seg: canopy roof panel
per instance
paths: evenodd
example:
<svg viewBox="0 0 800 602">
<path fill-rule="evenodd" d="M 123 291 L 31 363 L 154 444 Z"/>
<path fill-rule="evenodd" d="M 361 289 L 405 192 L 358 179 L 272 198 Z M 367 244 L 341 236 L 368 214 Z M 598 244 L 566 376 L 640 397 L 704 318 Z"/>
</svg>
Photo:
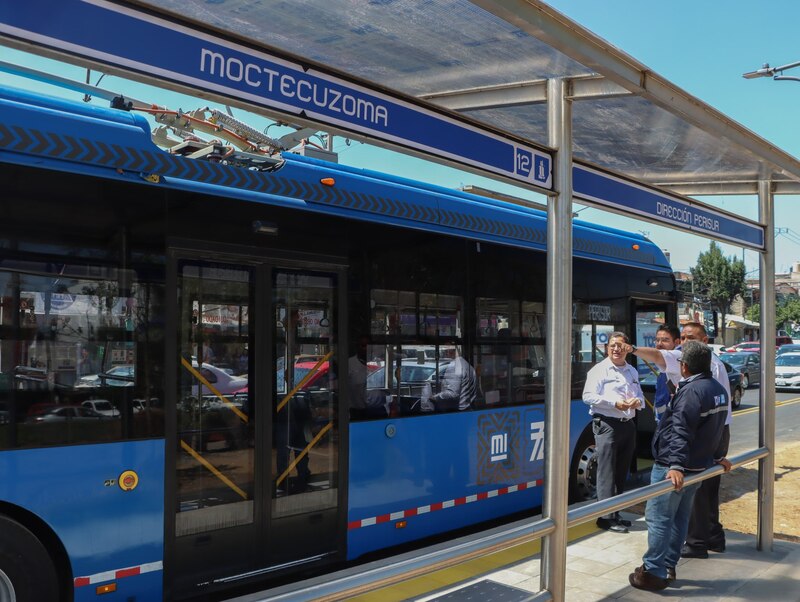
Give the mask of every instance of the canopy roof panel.
<svg viewBox="0 0 800 602">
<path fill-rule="evenodd" d="M 667 186 L 684 193 L 755 193 L 757 179 L 772 178 L 776 193 L 800 192 L 800 162 L 662 78 L 637 61 L 540 1 L 486 0 L 370 0 L 294 0 L 290 2 L 255 2 L 251 0 L 143 0 L 138 3 L 160 12 L 318 64 L 383 87 L 444 106 L 540 145 L 548 140 L 544 80 L 555 77 L 584 78 L 594 76 L 592 90 L 576 92 L 573 113 L 574 157 L 645 183 Z"/>
</svg>

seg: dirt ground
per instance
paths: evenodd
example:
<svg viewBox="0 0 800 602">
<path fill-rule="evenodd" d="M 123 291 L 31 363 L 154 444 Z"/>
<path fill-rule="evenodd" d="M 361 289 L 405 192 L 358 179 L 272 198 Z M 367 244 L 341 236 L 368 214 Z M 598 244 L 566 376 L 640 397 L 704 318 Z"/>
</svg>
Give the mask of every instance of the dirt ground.
<svg viewBox="0 0 800 602">
<path fill-rule="evenodd" d="M 800 442 L 778 447 L 775 464 L 775 472 L 774 537 L 778 539 L 800 542 Z M 757 496 L 758 464 L 755 462 L 745 467 L 739 468 L 722 477 L 720 492 L 720 519 L 725 529 L 743 533 L 756 534 L 757 522 Z M 637 514 L 644 514 L 644 502 L 627 510 Z"/>
<path fill-rule="evenodd" d="M 774 532 L 775 538 L 800 542 L 800 442 L 789 445 L 778 447 L 775 458 L 775 477 Z M 722 477 L 720 492 L 720 519 L 725 529 L 746 533 L 755 534 L 757 523 L 757 495 L 758 467 L 757 462 L 738 469 Z"/>
</svg>

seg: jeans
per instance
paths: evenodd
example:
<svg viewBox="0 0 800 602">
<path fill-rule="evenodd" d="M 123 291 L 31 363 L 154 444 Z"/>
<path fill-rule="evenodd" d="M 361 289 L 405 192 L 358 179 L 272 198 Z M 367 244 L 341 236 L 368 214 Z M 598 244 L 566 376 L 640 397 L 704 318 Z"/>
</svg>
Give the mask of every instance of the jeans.
<svg viewBox="0 0 800 602">
<path fill-rule="evenodd" d="M 648 500 L 645 515 L 648 531 L 648 548 L 643 557 L 643 563 L 645 570 L 658 577 L 666 579 L 668 566 L 673 568 L 677 565 L 688 528 L 694 495 L 699 486 L 697 483 L 690 486 L 684 486 L 680 492 L 673 491 Z M 669 468 L 656 463 L 651 470 L 651 484 L 665 481 Z"/>
</svg>

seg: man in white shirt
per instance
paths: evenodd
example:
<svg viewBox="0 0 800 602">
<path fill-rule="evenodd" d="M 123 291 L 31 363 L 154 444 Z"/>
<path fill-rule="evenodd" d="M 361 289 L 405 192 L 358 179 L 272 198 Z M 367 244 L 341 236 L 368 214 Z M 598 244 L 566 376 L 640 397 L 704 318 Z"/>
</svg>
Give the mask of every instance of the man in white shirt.
<svg viewBox="0 0 800 602">
<path fill-rule="evenodd" d="M 613 332 L 607 346 L 607 358 L 595 365 L 588 373 L 583 392 L 583 400 L 590 408 L 597 455 L 597 500 L 607 499 L 623 492 L 636 445 L 636 428 L 633 420 L 636 410 L 644 406 L 644 396 L 639 384 L 637 370 L 625 361 L 630 340 L 623 332 Z M 618 533 L 627 533 L 630 522 L 623 520 L 615 511 L 596 520 L 598 527 Z"/>
<path fill-rule="evenodd" d="M 717 476 L 702 482 L 695 496 L 686 542 L 680 554 L 685 558 L 707 558 L 709 550 L 717 552 L 725 552 L 725 534 L 719 519 L 719 489 L 721 477 Z M 678 361 L 681 353 L 680 349 L 669 351 L 629 346 L 628 352 L 656 364 L 660 369 L 665 370 L 670 381 L 677 386 L 680 376 L 680 366 Z M 691 340 L 699 341 L 707 344 L 708 338 L 704 325 L 696 322 L 687 322 L 681 329 L 681 343 Z M 716 355 L 712 354 L 711 372 L 714 379 L 721 384 L 731 400 L 730 384 L 727 371 L 724 364 Z M 732 420 L 732 404 L 729 403 L 727 415 L 719 447 L 716 451 L 715 457 L 723 457 L 727 454 L 730 435 L 729 426 Z"/>
</svg>

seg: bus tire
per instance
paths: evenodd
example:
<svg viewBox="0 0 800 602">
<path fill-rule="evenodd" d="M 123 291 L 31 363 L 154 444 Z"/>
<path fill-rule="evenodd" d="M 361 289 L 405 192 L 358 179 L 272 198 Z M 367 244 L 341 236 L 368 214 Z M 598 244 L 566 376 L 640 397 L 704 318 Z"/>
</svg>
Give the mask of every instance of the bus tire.
<svg viewBox="0 0 800 602">
<path fill-rule="evenodd" d="M 5 516 L 0 516 L 0 601 L 13 600 L 17 602 L 57 602 L 60 598 L 56 571 L 52 559 L 39 539 L 23 525 Z"/>
<path fill-rule="evenodd" d="M 590 500 L 596 498 L 596 471 L 597 461 L 594 437 L 589 427 L 580 436 L 574 452 L 570 468 L 569 491 L 570 503 Z"/>
</svg>

